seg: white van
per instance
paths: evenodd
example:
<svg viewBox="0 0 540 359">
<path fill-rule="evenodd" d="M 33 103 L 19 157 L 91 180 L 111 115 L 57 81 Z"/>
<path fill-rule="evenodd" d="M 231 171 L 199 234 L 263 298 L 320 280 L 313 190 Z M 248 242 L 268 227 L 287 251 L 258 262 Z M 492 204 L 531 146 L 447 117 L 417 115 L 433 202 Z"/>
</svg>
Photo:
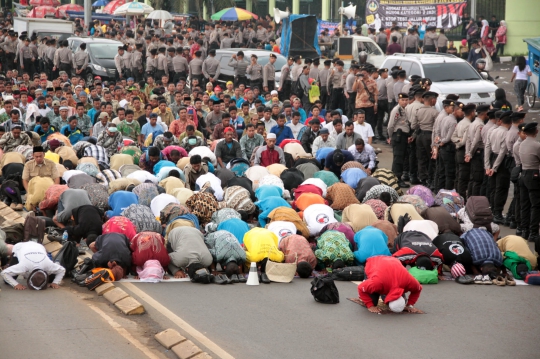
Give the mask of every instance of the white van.
<svg viewBox="0 0 540 359">
<path fill-rule="evenodd" d="M 363 50 L 368 56 L 367 61 L 375 66 L 375 67 L 380 68 L 384 61 L 386 56 L 376 42 L 368 37 L 354 35 L 356 36 L 346 36 L 353 39 L 352 48 L 352 55 L 354 60 L 359 61 L 359 55 Z M 339 55 L 339 48 L 337 54 L 335 55 Z"/>
</svg>

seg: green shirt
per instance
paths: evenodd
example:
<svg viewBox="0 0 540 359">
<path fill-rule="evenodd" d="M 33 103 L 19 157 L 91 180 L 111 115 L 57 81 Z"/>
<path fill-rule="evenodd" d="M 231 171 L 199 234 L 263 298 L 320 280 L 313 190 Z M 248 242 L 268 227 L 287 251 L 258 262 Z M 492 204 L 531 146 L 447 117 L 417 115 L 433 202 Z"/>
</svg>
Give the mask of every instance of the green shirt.
<svg viewBox="0 0 540 359">
<path fill-rule="evenodd" d="M 135 141 L 137 141 L 139 136 L 141 132 L 140 124 L 135 120 L 132 121 L 129 125 L 126 120 L 123 120 L 117 127 L 119 132 L 125 137 L 127 137 Z"/>
</svg>

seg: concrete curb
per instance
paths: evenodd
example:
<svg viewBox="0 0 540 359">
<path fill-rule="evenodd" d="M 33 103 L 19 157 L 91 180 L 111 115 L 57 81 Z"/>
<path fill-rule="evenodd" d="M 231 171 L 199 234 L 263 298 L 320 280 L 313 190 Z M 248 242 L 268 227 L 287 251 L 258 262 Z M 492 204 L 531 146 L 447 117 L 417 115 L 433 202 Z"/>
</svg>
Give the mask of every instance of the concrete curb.
<svg viewBox="0 0 540 359">
<path fill-rule="evenodd" d="M 115 287 L 113 283 L 108 282 L 102 284 L 98 286 L 95 290 L 98 296 L 102 296 L 108 301 L 116 306 L 123 314 L 128 315 L 137 315 L 144 314 L 145 310 L 144 306 L 132 297 L 121 288 Z"/>
<path fill-rule="evenodd" d="M 166 330 L 156 334 L 155 339 L 163 346 L 167 349 L 172 351 L 179 359 L 210 359 L 212 358 L 208 353 L 204 352 L 191 341 L 179 334 L 176 330 L 172 329 L 166 329 Z"/>
</svg>

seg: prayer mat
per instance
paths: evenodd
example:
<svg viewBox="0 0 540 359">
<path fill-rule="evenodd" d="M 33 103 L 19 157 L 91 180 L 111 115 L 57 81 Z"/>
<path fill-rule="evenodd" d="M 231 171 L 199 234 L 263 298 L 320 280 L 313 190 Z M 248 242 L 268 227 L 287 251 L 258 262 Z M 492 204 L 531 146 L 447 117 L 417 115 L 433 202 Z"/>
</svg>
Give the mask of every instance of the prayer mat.
<svg viewBox="0 0 540 359">
<path fill-rule="evenodd" d="M 380 299 L 379 300 L 378 307 L 383 310 L 378 314 L 426 314 L 425 312 L 423 313 L 410 313 L 406 311 L 404 311 L 400 313 L 396 313 L 392 312 L 386 304 Z M 360 305 L 366 309 L 366 305 L 358 298 L 346 298 L 350 301 Z"/>
</svg>

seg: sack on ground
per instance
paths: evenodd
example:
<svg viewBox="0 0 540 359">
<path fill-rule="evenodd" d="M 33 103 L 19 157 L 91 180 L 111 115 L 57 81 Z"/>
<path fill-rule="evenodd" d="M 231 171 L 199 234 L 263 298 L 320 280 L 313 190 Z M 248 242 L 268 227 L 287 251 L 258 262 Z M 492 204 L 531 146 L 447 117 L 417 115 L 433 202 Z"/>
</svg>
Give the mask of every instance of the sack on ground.
<svg viewBox="0 0 540 359">
<path fill-rule="evenodd" d="M 321 303 L 330 304 L 335 304 L 339 303 L 339 293 L 334 281 L 330 275 L 316 277 L 311 283 L 311 293 L 316 301 Z"/>
<path fill-rule="evenodd" d="M 64 243 L 62 247 L 58 252 L 53 259 L 53 262 L 57 263 L 66 269 L 66 273 L 70 273 L 75 267 L 78 261 L 78 250 L 74 242 L 67 241 L 69 242 Z"/>
</svg>

